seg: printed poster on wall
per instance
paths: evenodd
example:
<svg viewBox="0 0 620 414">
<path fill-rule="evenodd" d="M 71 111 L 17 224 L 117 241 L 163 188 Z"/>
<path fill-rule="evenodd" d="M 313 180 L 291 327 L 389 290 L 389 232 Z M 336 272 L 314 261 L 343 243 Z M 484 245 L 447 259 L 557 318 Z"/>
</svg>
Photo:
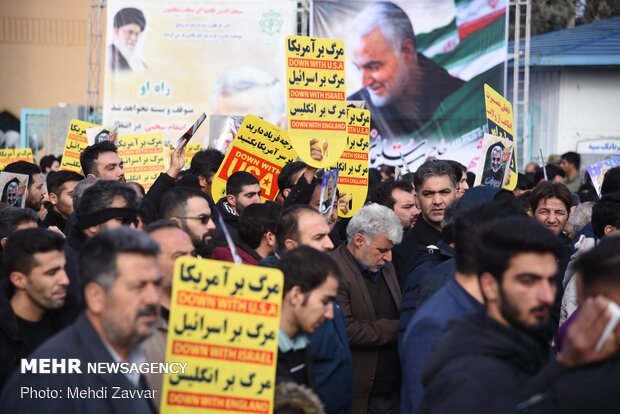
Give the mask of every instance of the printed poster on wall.
<svg viewBox="0 0 620 414">
<path fill-rule="evenodd" d="M 374 167 L 384 164 L 394 166 L 402 165 L 400 153 L 413 171 L 429 157 L 458 160 L 472 170 L 476 168 L 475 158 L 486 128 L 485 106 L 482 85 L 486 83 L 502 93 L 504 89 L 504 66 L 507 56 L 507 0 L 431 0 L 379 2 L 367 0 L 314 0 L 312 4 L 311 36 L 342 39 L 346 42 L 346 59 L 347 99 L 352 100 L 364 100 L 371 113 L 370 142 L 370 164 Z M 396 33 L 393 37 L 379 29 L 379 20 L 394 29 L 389 31 Z"/>
<path fill-rule="evenodd" d="M 274 201 L 278 192 L 277 178 L 284 165 L 295 160 L 297 156 L 290 143 L 287 132 L 253 115 L 247 115 L 244 120 L 213 180 L 212 187 L 213 200 L 217 202 L 220 198 L 225 196 L 226 182 L 231 175 L 238 171 L 247 171 L 256 177 L 259 181 L 261 189 L 261 202 L 268 200 Z"/>
<path fill-rule="evenodd" d="M 287 35 L 294 34 L 297 26 L 296 1 L 277 2 L 262 0 L 247 1 L 223 0 L 216 1 L 188 0 L 181 3 L 170 0 L 109 0 L 107 5 L 106 52 L 103 105 L 103 125 L 116 124 L 120 134 L 161 132 L 167 145 L 188 129 L 202 112 L 208 115 L 244 115 L 252 113 L 276 125 L 283 126 L 285 121 L 284 51 L 282 46 Z M 209 126 L 201 127 L 192 141 L 208 143 Z"/>
<path fill-rule="evenodd" d="M 162 400 L 162 413 L 218 413 L 241 412 L 270 414 L 273 410 L 273 405 L 283 282 L 283 274 L 275 269 L 186 257 L 181 257 L 176 261 L 173 285 L 166 356 L 166 362 L 187 363 L 184 373 L 164 374 Z"/>
<path fill-rule="evenodd" d="M 324 168 L 333 164 L 340 156 L 343 150 L 347 132 L 345 68 L 344 63 L 344 42 L 340 40 L 316 38 L 300 36 L 289 36 L 286 41 L 287 103 L 288 132 L 292 145 L 302 161 L 316 168 Z M 310 140 L 317 142 L 323 153 L 323 158 L 320 162 L 310 156 Z"/>
</svg>

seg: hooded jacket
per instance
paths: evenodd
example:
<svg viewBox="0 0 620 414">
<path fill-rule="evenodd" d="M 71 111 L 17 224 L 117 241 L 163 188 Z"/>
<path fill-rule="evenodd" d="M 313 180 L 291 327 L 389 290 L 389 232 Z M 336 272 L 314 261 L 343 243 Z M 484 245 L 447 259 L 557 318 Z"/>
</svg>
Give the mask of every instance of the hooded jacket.
<svg viewBox="0 0 620 414">
<path fill-rule="evenodd" d="M 476 313 L 451 322 L 438 340 L 425 368 L 422 381 L 426 391 L 420 405 L 419 413 L 499 414 L 508 414 L 516 411 L 519 387 L 529 378 L 535 375 L 546 363 L 550 354 L 550 347 L 519 330 L 505 326 L 483 313 Z"/>
<path fill-rule="evenodd" d="M 217 202 L 216 207 L 217 213 L 222 216 L 223 220 L 232 239 L 236 246 L 239 245 L 240 240 L 238 232 L 238 225 L 239 215 L 228 203 L 226 197 L 223 197 Z M 223 231 L 217 220 L 216 223 L 216 228 L 213 233 L 213 243 L 215 247 L 227 247 L 228 245 Z"/>
</svg>

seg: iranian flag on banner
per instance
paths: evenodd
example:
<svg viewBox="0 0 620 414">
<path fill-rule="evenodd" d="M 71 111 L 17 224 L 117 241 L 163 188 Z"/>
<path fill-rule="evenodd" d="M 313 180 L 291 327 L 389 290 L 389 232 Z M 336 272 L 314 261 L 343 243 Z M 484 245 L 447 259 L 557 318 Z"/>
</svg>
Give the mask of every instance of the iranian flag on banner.
<svg viewBox="0 0 620 414">
<path fill-rule="evenodd" d="M 479 152 L 477 147 L 486 127 L 483 85 L 486 83 L 503 93 L 505 63 L 507 54 L 507 0 L 396 0 L 380 2 L 369 0 L 313 0 L 312 5 L 311 32 L 313 36 L 346 40 L 347 95 L 349 99 L 364 99 L 371 114 L 370 165 L 401 165 L 403 157 L 410 167 L 415 168 L 429 157 L 456 159 L 467 166 Z M 406 18 L 413 28 L 418 63 L 423 65 L 424 81 L 413 87 L 405 61 L 407 48 L 399 49 L 392 44 L 393 52 L 388 71 L 384 65 L 379 68 L 366 63 L 375 60 L 390 60 L 384 57 L 371 56 L 372 52 L 361 47 L 374 43 L 375 47 L 406 25 Z M 390 13 L 380 35 L 374 38 L 369 35 L 381 13 Z M 414 96 L 415 91 L 422 91 L 424 100 Z M 405 112 L 397 106 L 407 102 Z M 461 81 L 456 88 L 447 86 Z M 365 9 L 373 11 L 367 15 Z M 420 109 L 432 108 L 426 112 Z"/>
</svg>

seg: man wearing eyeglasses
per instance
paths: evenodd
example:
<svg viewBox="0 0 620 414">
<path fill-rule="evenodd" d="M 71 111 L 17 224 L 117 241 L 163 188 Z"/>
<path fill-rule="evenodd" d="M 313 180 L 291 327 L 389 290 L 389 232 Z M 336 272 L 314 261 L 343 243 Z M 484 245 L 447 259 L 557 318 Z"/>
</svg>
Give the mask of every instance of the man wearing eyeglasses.
<svg viewBox="0 0 620 414">
<path fill-rule="evenodd" d="M 196 254 L 201 257 L 206 258 L 210 257 L 213 249 L 211 243 L 212 233 L 216 227 L 212 218 L 212 213 L 205 194 L 199 191 L 181 187 L 175 187 L 164 194 L 160 206 L 160 217 L 164 219 L 168 219 L 176 221 L 185 232 L 188 233 L 196 250 Z"/>
<path fill-rule="evenodd" d="M 67 235 L 66 258 L 66 271 L 70 280 L 69 293 L 80 299 L 81 295 L 77 292 L 81 284 L 79 280 L 78 261 L 83 252 L 83 248 L 85 241 L 102 231 L 123 226 L 130 226 L 135 228 L 137 224 L 137 211 L 139 203 L 138 197 L 134 190 L 126 184 L 116 181 L 100 180 L 84 191 L 76 210 L 76 224 Z"/>
</svg>

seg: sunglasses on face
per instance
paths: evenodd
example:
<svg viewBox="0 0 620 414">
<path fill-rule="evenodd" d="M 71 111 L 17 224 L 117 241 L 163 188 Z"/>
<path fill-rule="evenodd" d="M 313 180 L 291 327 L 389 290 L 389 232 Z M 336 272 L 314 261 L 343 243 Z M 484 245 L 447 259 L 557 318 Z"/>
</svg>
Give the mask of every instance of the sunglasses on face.
<svg viewBox="0 0 620 414">
<path fill-rule="evenodd" d="M 198 216 L 181 216 L 176 218 L 185 219 L 195 219 L 200 220 L 203 225 L 205 225 L 211 220 L 211 216 L 210 215 L 202 214 Z"/>
</svg>

